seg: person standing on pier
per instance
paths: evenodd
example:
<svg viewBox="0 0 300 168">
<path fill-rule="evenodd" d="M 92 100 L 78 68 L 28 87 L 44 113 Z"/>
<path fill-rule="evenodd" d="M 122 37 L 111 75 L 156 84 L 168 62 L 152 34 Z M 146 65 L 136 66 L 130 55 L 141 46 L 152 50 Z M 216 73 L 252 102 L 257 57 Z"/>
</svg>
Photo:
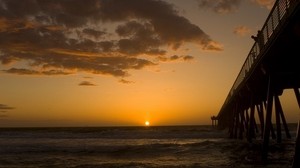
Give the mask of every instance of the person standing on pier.
<svg viewBox="0 0 300 168">
<path fill-rule="evenodd" d="M 257 35 L 255 36 L 252 35 L 251 38 L 255 40 L 254 41 L 258 44 L 259 50 L 260 52 L 263 48 L 264 46 L 264 39 L 262 31 L 258 30 Z"/>
</svg>

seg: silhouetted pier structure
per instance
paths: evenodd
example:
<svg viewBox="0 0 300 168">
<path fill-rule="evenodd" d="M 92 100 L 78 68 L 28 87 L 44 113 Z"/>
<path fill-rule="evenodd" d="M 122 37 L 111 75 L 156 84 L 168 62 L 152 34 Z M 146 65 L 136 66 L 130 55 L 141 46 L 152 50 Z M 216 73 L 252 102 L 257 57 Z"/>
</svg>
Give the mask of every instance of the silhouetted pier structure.
<svg viewBox="0 0 300 168">
<path fill-rule="evenodd" d="M 212 127 L 217 127 L 218 123 L 218 118 L 216 116 L 212 116 L 211 118 L 212 122 Z"/>
<path fill-rule="evenodd" d="M 255 41 L 224 103 L 217 116 L 218 120 L 218 127 L 223 128 L 229 128 L 230 138 L 241 138 L 246 137 L 249 142 L 258 136 L 259 130 L 262 141 L 262 160 L 267 159 L 267 155 L 270 135 L 280 144 L 282 140 L 282 128 L 287 138 L 291 138 L 283 110 L 279 98 L 282 94 L 284 89 L 294 89 L 295 94 L 300 108 L 300 93 L 299 95 L 300 82 L 300 0 L 277 0 L 272 9 L 262 28 L 257 35 L 252 37 Z M 300 162 L 300 157 L 294 161 L 294 167 L 298 165 L 296 161 Z M 300 151 L 296 150 L 295 157 L 299 156 Z M 275 113 L 275 123 L 271 118 Z"/>
</svg>

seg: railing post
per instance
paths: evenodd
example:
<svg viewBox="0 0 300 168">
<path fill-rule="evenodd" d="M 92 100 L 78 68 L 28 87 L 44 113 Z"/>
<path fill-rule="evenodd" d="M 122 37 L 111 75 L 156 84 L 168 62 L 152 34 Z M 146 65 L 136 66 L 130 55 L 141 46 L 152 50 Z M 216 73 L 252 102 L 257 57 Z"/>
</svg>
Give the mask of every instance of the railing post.
<svg viewBox="0 0 300 168">
<path fill-rule="evenodd" d="M 278 20 L 278 24 L 277 27 L 279 25 L 281 21 L 281 17 L 280 12 L 279 3 L 277 3 L 276 10 L 277 8 L 277 13 L 278 17 L 277 15 Z"/>
<path fill-rule="evenodd" d="M 288 2 L 289 0 L 285 0 L 285 8 L 287 14 L 288 12 L 289 5 Z"/>
</svg>

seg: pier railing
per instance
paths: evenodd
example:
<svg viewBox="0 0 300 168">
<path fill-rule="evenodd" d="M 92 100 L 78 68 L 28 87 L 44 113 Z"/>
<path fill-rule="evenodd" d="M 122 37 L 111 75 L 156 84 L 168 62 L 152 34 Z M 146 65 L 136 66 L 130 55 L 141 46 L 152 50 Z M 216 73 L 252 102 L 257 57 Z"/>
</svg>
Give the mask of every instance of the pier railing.
<svg viewBox="0 0 300 168">
<path fill-rule="evenodd" d="M 277 0 L 274 4 L 274 5 L 269 14 L 262 28 L 259 32 L 255 38 L 255 42 L 252 47 L 239 73 L 232 87 L 229 92 L 221 109 L 220 112 L 224 111 L 223 110 L 227 105 L 238 90 L 241 85 L 242 82 L 249 76 L 252 69 L 258 62 L 256 61 L 259 60 L 262 56 L 262 54 L 264 50 L 267 46 L 270 41 L 274 38 L 276 34 L 283 24 L 286 18 L 288 17 L 289 11 L 293 11 L 294 7 L 300 2 L 300 0 Z"/>
</svg>

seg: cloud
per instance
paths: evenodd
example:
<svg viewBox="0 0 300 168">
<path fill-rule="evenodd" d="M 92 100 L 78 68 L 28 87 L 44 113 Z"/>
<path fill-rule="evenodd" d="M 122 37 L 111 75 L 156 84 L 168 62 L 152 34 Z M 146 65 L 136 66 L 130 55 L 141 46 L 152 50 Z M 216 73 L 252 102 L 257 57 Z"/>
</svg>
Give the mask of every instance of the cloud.
<svg viewBox="0 0 300 168">
<path fill-rule="evenodd" d="M 79 83 L 79 86 L 96 86 L 96 85 L 88 81 L 81 81 L 83 82 Z"/>
<path fill-rule="evenodd" d="M 185 55 L 187 56 L 183 56 L 183 60 L 185 61 L 189 61 L 194 59 L 194 57 L 189 55 Z"/>
<path fill-rule="evenodd" d="M 238 26 L 234 29 L 233 33 L 239 36 L 245 36 L 251 33 L 251 29 L 245 26 Z"/>
<path fill-rule="evenodd" d="M 178 60 L 180 57 L 178 55 L 174 55 L 170 57 L 170 60 Z"/>
<path fill-rule="evenodd" d="M 257 4 L 270 10 L 271 10 L 275 2 L 275 0 L 252 0 L 253 2 Z"/>
<path fill-rule="evenodd" d="M 217 13 L 222 14 L 227 14 L 237 12 L 239 8 L 242 1 L 243 0 L 197 0 L 199 8 L 204 9 L 210 9 Z M 266 8 L 270 10 L 273 6 L 275 2 L 275 0 L 248 0 L 262 7 Z"/>
<path fill-rule="evenodd" d="M 186 18 L 180 15 L 173 5 L 161 0 L 132 0 L 128 1 L 120 0 L 91 0 L 87 1 L 81 0 L 55 0 L 51 1 L 35 0 L 0 0 L 0 63 L 9 67 L 1 71 L 8 73 L 20 75 L 66 75 L 81 72 L 87 72 L 93 74 L 111 75 L 117 77 L 125 77 L 129 75 L 129 71 L 133 69 L 142 69 L 148 66 L 153 66 L 159 64 L 157 61 L 159 57 L 164 57 L 168 54 L 167 47 L 171 47 L 175 50 L 187 43 L 193 43 L 198 45 L 200 49 L 207 51 L 223 51 L 223 46 L 214 40 L 198 26 L 192 23 Z M 23 67 L 18 67 L 21 63 Z"/>
<path fill-rule="evenodd" d="M 180 61 L 190 61 L 194 59 L 194 57 L 189 55 L 179 55 L 181 56 L 175 55 L 173 55 L 169 57 L 162 56 L 157 58 L 161 61 L 164 62 Z"/>
<path fill-rule="evenodd" d="M 64 71 L 56 70 L 40 71 L 33 70 L 29 69 L 21 68 L 10 68 L 12 69 L 4 70 L 2 71 L 4 72 L 13 74 L 24 75 L 67 75 L 72 74 Z"/>
<path fill-rule="evenodd" d="M 124 79 L 120 79 L 119 82 L 125 84 L 131 84 L 135 82 L 133 81 L 126 80 Z"/>
<path fill-rule="evenodd" d="M 82 32 L 84 36 L 85 34 L 86 36 L 91 37 L 95 39 L 99 39 L 100 38 L 107 33 L 103 31 L 98 31 L 90 28 L 86 28 L 85 30 L 84 28 Z"/>
<path fill-rule="evenodd" d="M 4 104 L 0 104 L 0 118 L 2 118 L 9 117 L 5 114 L 8 110 L 12 110 L 16 108 L 13 107 L 11 107 L 9 106 Z"/>
<path fill-rule="evenodd" d="M 189 61 L 195 58 L 192 56 L 187 55 L 179 56 L 178 55 L 174 55 L 170 57 L 169 60 L 172 61 L 178 60 Z"/>
<path fill-rule="evenodd" d="M 167 51 L 159 50 L 159 46 L 163 44 L 162 43 L 161 39 L 157 38 L 156 32 L 154 30 L 151 24 L 146 23 L 144 24 L 139 23 L 136 21 L 129 21 L 123 25 L 119 25 L 116 30 L 116 33 L 122 38 L 118 41 L 119 51 L 122 53 L 132 55 L 136 55 L 145 53 L 151 55 L 164 55 Z"/>
<path fill-rule="evenodd" d="M 241 2 L 241 0 L 198 0 L 198 4 L 200 8 L 209 9 L 211 9 L 217 13 L 224 14 L 232 13 L 237 11 Z"/>
<path fill-rule="evenodd" d="M 0 109 L 1 111 L 6 110 L 11 110 L 15 108 L 2 104 L 0 104 Z"/>
</svg>

